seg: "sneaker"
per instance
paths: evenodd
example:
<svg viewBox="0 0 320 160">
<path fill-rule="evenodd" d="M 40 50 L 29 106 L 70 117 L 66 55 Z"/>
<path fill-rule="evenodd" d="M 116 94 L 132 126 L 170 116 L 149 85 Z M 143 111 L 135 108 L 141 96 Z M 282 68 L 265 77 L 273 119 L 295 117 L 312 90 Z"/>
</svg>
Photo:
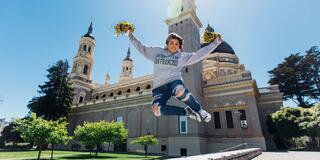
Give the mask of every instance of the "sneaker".
<svg viewBox="0 0 320 160">
<path fill-rule="evenodd" d="M 187 117 L 191 119 L 197 120 L 199 122 L 203 121 L 201 120 L 201 116 L 196 112 L 191 109 L 190 107 L 187 107 L 185 108 L 187 112 Z"/>
<path fill-rule="evenodd" d="M 211 119 L 211 114 L 202 109 L 201 108 L 198 112 L 202 118 L 203 118 L 205 122 L 209 122 Z"/>
</svg>

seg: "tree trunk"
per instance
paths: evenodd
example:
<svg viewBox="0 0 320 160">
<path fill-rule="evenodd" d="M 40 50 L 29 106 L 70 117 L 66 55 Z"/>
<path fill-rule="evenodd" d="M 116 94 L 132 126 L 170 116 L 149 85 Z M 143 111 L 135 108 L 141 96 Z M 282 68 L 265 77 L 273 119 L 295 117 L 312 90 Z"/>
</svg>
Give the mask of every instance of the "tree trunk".
<svg viewBox="0 0 320 160">
<path fill-rule="evenodd" d="M 110 149 L 109 151 L 110 147 L 110 143 L 112 142 L 109 142 L 108 145 L 108 152 L 110 152 Z"/>
<path fill-rule="evenodd" d="M 99 145 L 98 143 L 96 146 L 96 156 L 95 154 L 96 158 L 98 154 L 98 149 Z"/>
<path fill-rule="evenodd" d="M 54 148 L 54 144 L 52 144 L 51 147 L 51 160 L 53 159 L 53 154 Z"/>
<path fill-rule="evenodd" d="M 40 160 L 41 152 L 41 148 L 42 150 L 41 145 L 39 145 L 38 148 L 39 152 L 38 150 L 38 160 Z"/>
<path fill-rule="evenodd" d="M 147 156 L 147 145 L 144 146 L 145 150 L 145 159 Z"/>
<path fill-rule="evenodd" d="M 16 142 L 13 142 L 11 150 L 14 150 L 16 145 Z"/>
<path fill-rule="evenodd" d="M 303 96 L 298 96 L 297 99 L 300 107 L 305 108 L 309 108 L 309 107 L 305 102 L 302 97 Z"/>
<path fill-rule="evenodd" d="M 311 138 L 311 144 L 310 142 L 311 146 L 312 147 L 317 147 L 317 141 L 315 136 L 310 136 Z"/>
</svg>

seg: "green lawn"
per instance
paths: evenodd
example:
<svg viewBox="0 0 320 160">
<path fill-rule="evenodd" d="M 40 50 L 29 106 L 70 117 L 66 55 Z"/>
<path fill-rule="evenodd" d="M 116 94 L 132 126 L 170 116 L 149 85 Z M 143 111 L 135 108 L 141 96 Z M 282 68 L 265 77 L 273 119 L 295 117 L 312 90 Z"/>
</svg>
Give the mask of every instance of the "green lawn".
<svg viewBox="0 0 320 160">
<path fill-rule="evenodd" d="M 97 160 L 108 159 L 125 160 L 142 159 L 146 160 L 157 159 L 164 159 L 169 157 L 153 156 L 149 156 L 145 159 L 143 154 L 132 154 L 112 153 L 98 153 L 98 157 L 95 157 L 94 154 L 90 157 L 88 152 L 84 152 L 64 151 L 54 151 L 54 159 L 57 160 L 61 160 L 80 159 L 84 159 Z M 37 157 L 38 152 L 36 151 L 0 151 L 0 160 L 16 159 L 20 159 L 31 160 L 38 158 Z M 44 159 L 50 159 L 50 157 L 51 151 L 46 150 L 48 151 L 43 151 L 41 154 L 41 158 Z"/>
</svg>

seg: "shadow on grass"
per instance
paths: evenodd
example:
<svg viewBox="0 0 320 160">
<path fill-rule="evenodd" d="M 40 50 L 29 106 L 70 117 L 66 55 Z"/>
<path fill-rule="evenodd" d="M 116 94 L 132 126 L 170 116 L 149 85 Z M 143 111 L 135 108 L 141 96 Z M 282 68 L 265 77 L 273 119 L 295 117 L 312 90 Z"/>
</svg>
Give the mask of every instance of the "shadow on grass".
<svg viewBox="0 0 320 160">
<path fill-rule="evenodd" d="M 71 156 L 62 156 L 58 158 L 69 159 L 92 159 L 90 158 L 95 159 L 105 159 L 116 158 L 118 157 L 110 156 L 101 156 L 97 155 L 99 156 L 90 155 L 92 156 L 88 155 L 75 155 Z"/>
<path fill-rule="evenodd" d="M 60 156 L 56 157 L 54 156 L 53 158 L 54 160 L 59 159 L 75 159 L 73 160 L 80 159 L 114 159 L 118 157 L 108 156 L 100 156 L 98 155 L 97 157 L 92 155 L 91 156 L 89 155 L 73 155 L 71 156 Z M 50 158 L 41 158 L 41 160 L 50 160 Z M 37 160 L 37 158 L 33 158 L 31 159 L 25 159 L 28 160 Z"/>
<path fill-rule="evenodd" d="M 69 159 L 140 159 L 157 160 L 162 160 L 170 158 L 171 157 L 164 156 L 155 158 L 151 157 L 149 157 L 149 156 L 145 158 L 143 155 L 143 157 L 141 156 L 136 156 L 124 157 L 110 156 L 102 155 L 98 155 L 97 157 L 93 155 L 89 156 L 91 155 L 75 155 L 71 156 L 62 156 L 58 158 Z"/>
</svg>

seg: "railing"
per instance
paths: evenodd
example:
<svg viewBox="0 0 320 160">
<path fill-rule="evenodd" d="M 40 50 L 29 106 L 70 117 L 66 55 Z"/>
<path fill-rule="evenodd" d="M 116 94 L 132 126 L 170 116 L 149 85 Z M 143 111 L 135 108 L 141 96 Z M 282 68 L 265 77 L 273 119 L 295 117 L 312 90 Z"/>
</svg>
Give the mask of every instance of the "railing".
<svg viewBox="0 0 320 160">
<path fill-rule="evenodd" d="M 220 150 L 220 152 L 224 152 L 233 150 L 238 148 L 242 148 L 242 146 L 244 150 L 248 145 L 248 143 L 243 143 L 238 145 L 222 150 Z"/>
<path fill-rule="evenodd" d="M 239 80 L 251 79 L 251 73 L 247 71 L 248 72 L 241 73 L 230 75 L 218 77 L 217 79 L 212 80 L 208 80 L 207 84 L 218 84 L 231 82 Z"/>
<path fill-rule="evenodd" d="M 117 100 L 119 100 L 123 99 L 136 97 L 148 94 L 150 94 L 153 92 L 146 90 L 148 91 L 140 91 L 135 93 L 129 94 L 119 95 L 111 97 L 106 97 L 102 99 L 95 99 L 91 101 L 81 103 L 73 105 L 72 108 L 86 106 L 90 105 L 95 104 L 106 102 Z"/>
</svg>

